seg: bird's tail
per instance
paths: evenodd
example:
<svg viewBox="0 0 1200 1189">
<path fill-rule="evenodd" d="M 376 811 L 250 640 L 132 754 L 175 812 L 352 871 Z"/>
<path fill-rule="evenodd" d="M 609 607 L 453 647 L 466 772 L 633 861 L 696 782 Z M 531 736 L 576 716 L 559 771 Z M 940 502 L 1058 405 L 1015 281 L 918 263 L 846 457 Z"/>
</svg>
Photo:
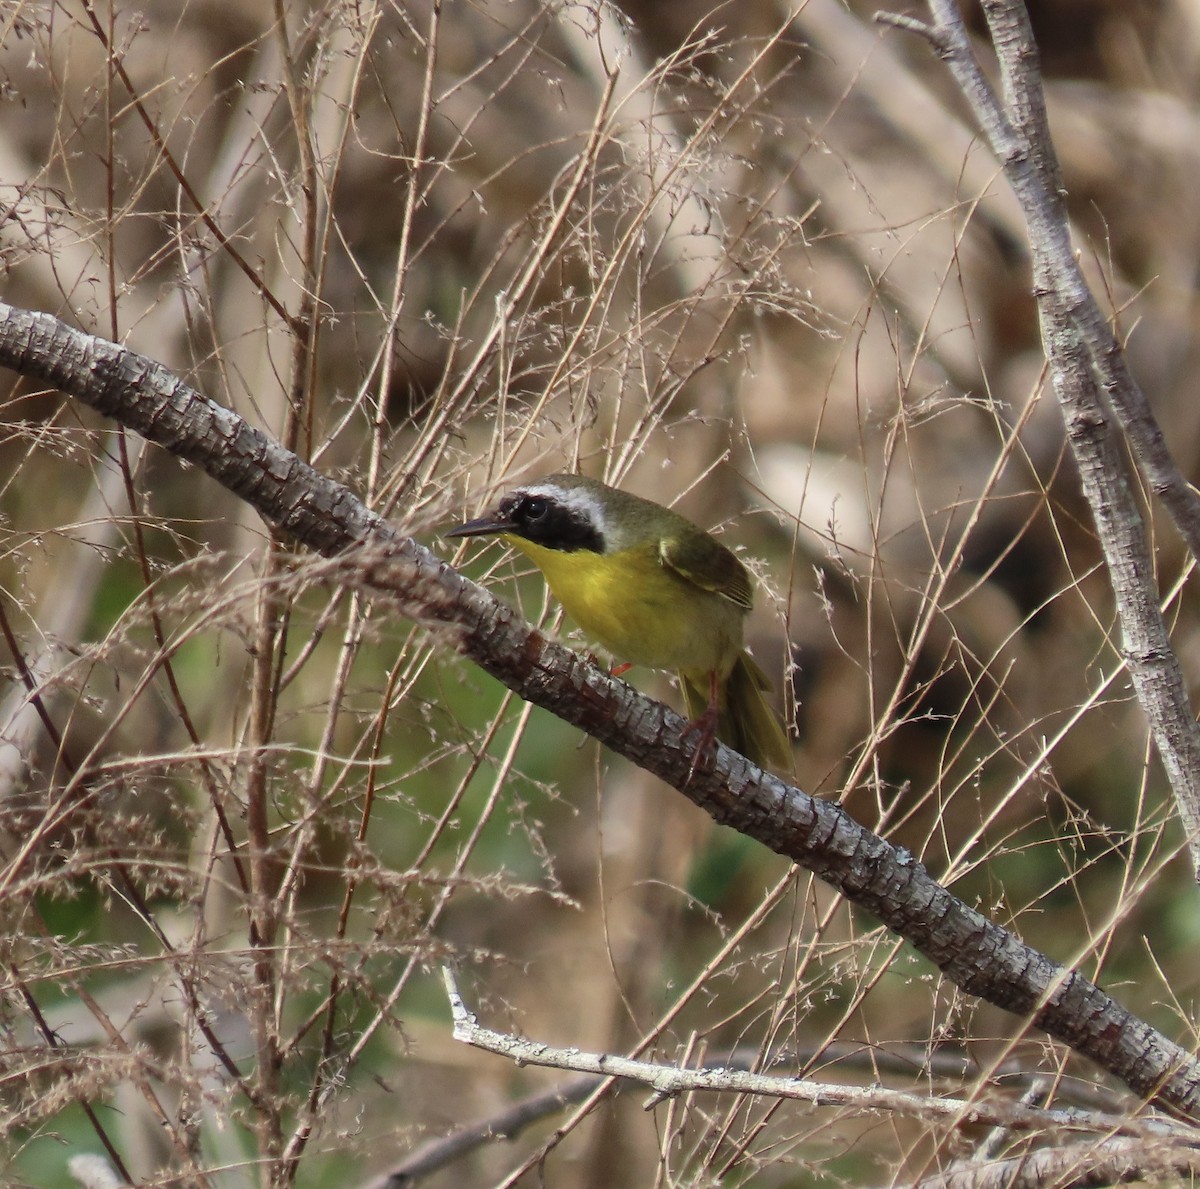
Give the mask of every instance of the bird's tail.
<svg viewBox="0 0 1200 1189">
<path fill-rule="evenodd" d="M 719 691 L 719 715 L 716 728 L 716 737 L 761 767 L 786 774 L 793 771 L 792 749 L 782 723 L 765 695 L 772 689 L 769 680 L 749 654 L 743 651 Z M 710 695 L 707 678 L 701 679 L 681 673 L 679 677 L 686 711 L 693 720 L 699 719 L 708 707 Z"/>
</svg>

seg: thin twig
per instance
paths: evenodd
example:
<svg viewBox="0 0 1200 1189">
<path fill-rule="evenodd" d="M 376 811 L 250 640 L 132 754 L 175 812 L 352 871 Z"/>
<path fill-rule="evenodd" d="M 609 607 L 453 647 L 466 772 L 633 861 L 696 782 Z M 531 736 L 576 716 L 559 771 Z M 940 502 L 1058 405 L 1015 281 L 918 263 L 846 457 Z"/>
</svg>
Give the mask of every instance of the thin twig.
<svg viewBox="0 0 1200 1189">
<path fill-rule="evenodd" d="M 98 39 L 105 50 L 152 142 L 158 155 L 166 164 L 200 220 L 213 236 L 222 249 L 265 301 L 291 330 L 303 334 L 304 328 L 270 289 L 263 278 L 246 260 L 213 217 L 193 187 L 188 177 L 163 139 L 156 122 L 146 108 L 137 89 L 119 56 L 115 53 L 91 0 L 83 0 L 83 6 Z"/>
</svg>

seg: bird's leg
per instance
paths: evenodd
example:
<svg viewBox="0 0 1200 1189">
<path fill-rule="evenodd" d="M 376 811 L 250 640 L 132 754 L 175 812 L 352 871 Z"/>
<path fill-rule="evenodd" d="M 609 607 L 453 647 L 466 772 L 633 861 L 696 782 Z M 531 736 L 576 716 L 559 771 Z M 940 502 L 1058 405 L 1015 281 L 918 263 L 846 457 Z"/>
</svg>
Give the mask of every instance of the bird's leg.
<svg viewBox="0 0 1200 1189">
<path fill-rule="evenodd" d="M 716 738 L 716 730 L 719 719 L 719 686 L 717 673 L 714 669 L 710 674 L 710 696 L 708 705 L 702 713 L 688 724 L 683 735 L 697 734 L 698 738 L 696 747 L 689 770 L 688 777 L 689 782 L 695 773 L 703 756 L 709 751 Z"/>
</svg>

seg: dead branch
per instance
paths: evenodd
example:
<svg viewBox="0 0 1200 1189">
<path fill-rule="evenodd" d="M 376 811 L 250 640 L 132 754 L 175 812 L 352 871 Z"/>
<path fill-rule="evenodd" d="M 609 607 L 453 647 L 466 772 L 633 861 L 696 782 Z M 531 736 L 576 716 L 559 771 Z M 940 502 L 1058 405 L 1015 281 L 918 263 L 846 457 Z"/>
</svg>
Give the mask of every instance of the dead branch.
<svg viewBox="0 0 1200 1189">
<path fill-rule="evenodd" d="M 1033 279 L 1046 355 L 1087 500 L 1092 511 L 1120 617 L 1125 659 L 1172 789 L 1191 853 L 1194 873 L 1200 881 L 1200 732 L 1159 603 L 1153 549 L 1126 467 L 1126 437 L 1150 490 L 1162 500 L 1194 556 L 1200 558 L 1200 499 L 1174 463 L 1147 400 L 1126 367 L 1123 349 L 1091 292 L 1074 255 L 1062 181 L 1047 122 L 1037 49 L 1024 5 L 1013 0 L 986 0 L 983 6 L 1000 66 L 1003 98 L 996 94 L 974 55 L 958 5 L 952 0 L 930 0 L 931 24 L 883 15 L 880 20 L 925 36 L 947 66 L 966 97 L 1025 214 L 1033 260 Z"/>
</svg>

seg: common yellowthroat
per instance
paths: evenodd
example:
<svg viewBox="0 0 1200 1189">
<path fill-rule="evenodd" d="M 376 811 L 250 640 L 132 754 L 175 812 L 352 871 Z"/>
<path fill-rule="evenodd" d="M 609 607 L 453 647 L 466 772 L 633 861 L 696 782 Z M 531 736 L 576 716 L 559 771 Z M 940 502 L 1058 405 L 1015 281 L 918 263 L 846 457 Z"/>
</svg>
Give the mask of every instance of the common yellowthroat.
<svg viewBox="0 0 1200 1189">
<path fill-rule="evenodd" d="M 744 648 L 744 621 L 752 604 L 753 586 L 750 574 L 738 558 L 712 536 L 670 509 L 579 475 L 557 474 L 520 486 L 503 496 L 493 511 L 444 533 L 448 537 L 497 536 L 529 557 L 542 572 L 553 594 L 580 627 L 620 661 L 677 671 L 687 713 L 701 733 L 701 749 L 714 735 L 762 767 L 791 770 L 791 751 L 784 728 L 764 696 L 771 684 Z"/>
</svg>

